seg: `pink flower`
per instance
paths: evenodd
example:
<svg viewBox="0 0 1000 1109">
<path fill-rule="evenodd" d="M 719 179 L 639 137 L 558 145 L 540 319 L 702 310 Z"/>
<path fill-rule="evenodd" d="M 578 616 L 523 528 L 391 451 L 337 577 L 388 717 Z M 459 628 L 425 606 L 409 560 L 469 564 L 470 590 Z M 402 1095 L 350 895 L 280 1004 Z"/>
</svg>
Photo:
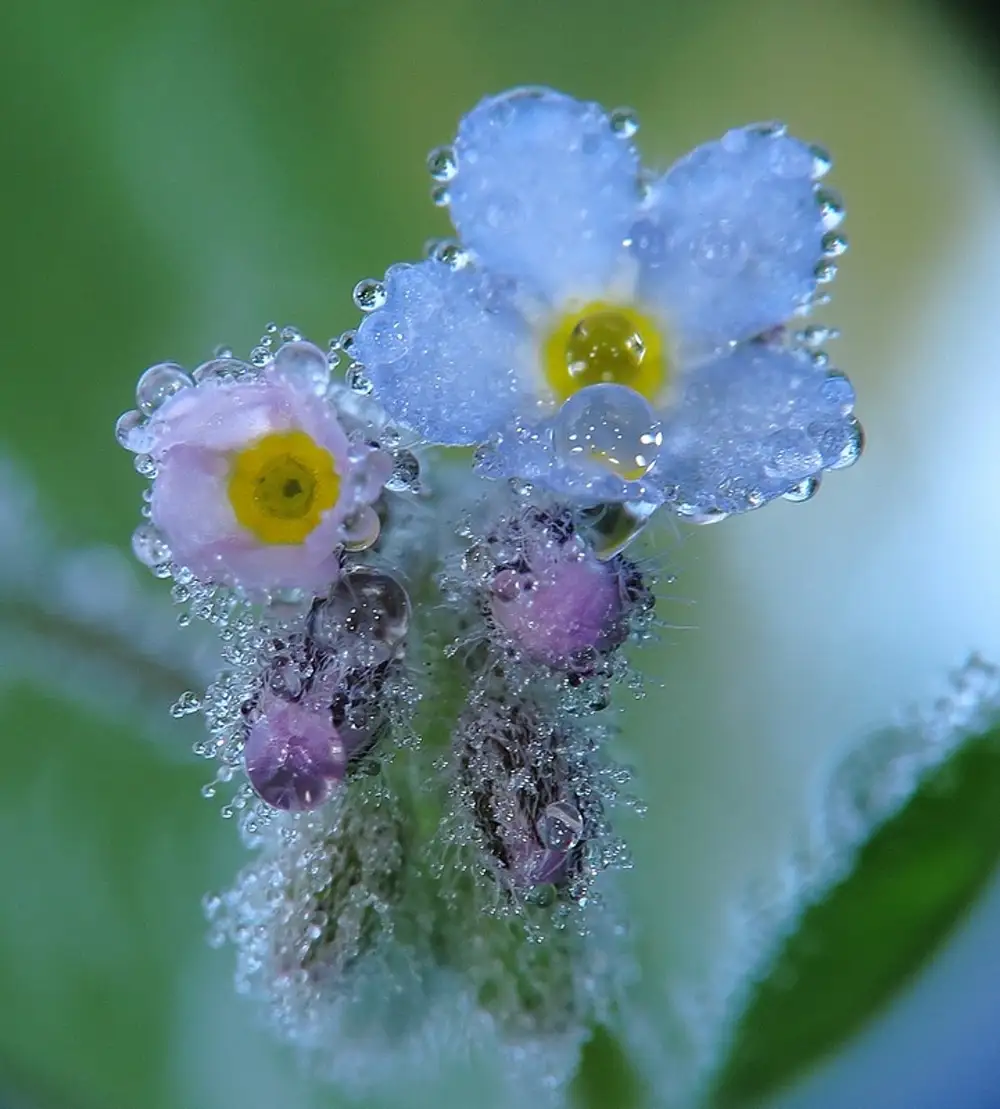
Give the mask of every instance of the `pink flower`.
<svg viewBox="0 0 1000 1109">
<path fill-rule="evenodd" d="M 257 379 L 209 378 L 173 393 L 154 412 L 147 429 L 148 451 L 156 465 L 151 502 L 151 520 L 164 536 L 174 561 L 205 581 L 238 586 L 253 594 L 281 588 L 303 588 L 319 594 L 338 577 L 341 551 L 345 541 L 377 533 L 378 521 L 371 507 L 392 471 L 391 458 L 374 448 L 350 442 L 330 403 L 318 394 L 301 375 L 282 372 L 285 365 L 326 357 L 309 343 L 289 344 Z M 281 356 L 293 346 L 295 358 Z"/>
</svg>

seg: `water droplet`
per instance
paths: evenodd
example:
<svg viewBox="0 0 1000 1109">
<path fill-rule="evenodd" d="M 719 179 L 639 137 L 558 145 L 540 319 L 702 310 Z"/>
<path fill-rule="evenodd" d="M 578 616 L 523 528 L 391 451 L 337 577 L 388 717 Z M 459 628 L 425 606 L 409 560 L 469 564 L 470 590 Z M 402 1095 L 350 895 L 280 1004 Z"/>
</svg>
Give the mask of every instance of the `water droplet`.
<svg viewBox="0 0 1000 1109">
<path fill-rule="evenodd" d="M 537 823 L 537 831 L 542 844 L 549 850 L 567 852 L 573 849 L 581 840 L 584 828 L 582 815 L 572 803 L 565 801 L 556 801 L 546 807 Z"/>
<path fill-rule="evenodd" d="M 612 130 L 621 138 L 630 139 L 636 134 L 639 128 L 639 122 L 636 114 L 633 109 L 626 107 L 620 107 L 611 111 L 609 118 Z"/>
<path fill-rule="evenodd" d="M 603 504 L 590 513 L 592 520 L 587 527 L 588 537 L 598 560 L 607 561 L 626 549 L 645 528 L 658 506 L 654 503 L 643 501 Z"/>
<path fill-rule="evenodd" d="M 464 269 L 471 261 L 471 253 L 457 244 L 448 240 L 438 243 L 432 255 L 433 259 L 445 265 L 454 270 Z"/>
<path fill-rule="evenodd" d="M 852 418 L 849 434 L 838 458 L 828 467 L 833 470 L 847 468 L 855 464 L 863 453 L 865 441 L 863 428 L 861 424 L 856 418 Z"/>
<path fill-rule="evenodd" d="M 273 371 L 275 375 L 318 396 L 324 396 L 329 385 L 330 369 L 326 354 L 317 346 L 309 342 L 301 341 L 291 341 L 283 344 L 279 349 L 275 357 Z"/>
<path fill-rule="evenodd" d="M 141 453 L 136 455 L 133 462 L 134 468 L 139 475 L 149 478 L 155 478 L 157 471 L 157 467 L 155 461 L 152 456 L 146 453 Z"/>
<path fill-rule="evenodd" d="M 151 444 L 148 436 L 142 434 L 148 423 L 142 413 L 136 410 L 130 410 L 120 416 L 115 427 L 115 436 L 118 443 L 126 449 L 135 452 L 144 452 Z"/>
<path fill-rule="evenodd" d="M 182 367 L 174 363 L 162 363 L 150 367 L 140 376 L 136 388 L 136 405 L 145 415 L 150 415 L 160 407 L 172 396 L 181 390 L 192 385 L 192 379 Z"/>
<path fill-rule="evenodd" d="M 150 568 L 162 565 L 168 562 L 171 556 L 168 544 L 160 531 L 152 523 L 142 523 L 134 531 L 132 537 L 132 549 L 135 556 L 140 562 Z"/>
<path fill-rule="evenodd" d="M 352 295 L 355 306 L 360 310 L 367 313 L 377 310 L 385 305 L 387 298 L 386 288 L 383 283 L 375 279 L 367 278 L 360 281 L 355 285 Z"/>
<path fill-rule="evenodd" d="M 280 332 L 280 338 L 283 343 L 294 343 L 303 341 L 303 336 L 299 329 L 294 326 L 289 325 L 282 328 Z"/>
<path fill-rule="evenodd" d="M 645 476 L 654 464 L 662 448 L 662 430 L 649 404 L 640 394 L 625 386 L 601 383 L 580 389 L 563 404 L 553 423 L 553 433 L 556 450 L 562 459 L 570 464 L 609 471 L 626 480 L 637 480 Z"/>
<path fill-rule="evenodd" d="M 816 190 L 816 199 L 819 206 L 821 224 L 824 231 L 830 231 L 836 229 L 844 219 L 845 209 L 842 201 L 838 194 L 831 189 L 823 187 Z"/>
<path fill-rule="evenodd" d="M 350 364 L 345 371 L 345 384 L 354 392 L 366 396 L 372 394 L 374 388 L 373 384 L 366 374 L 365 368 L 361 363 L 355 362 Z"/>
<path fill-rule="evenodd" d="M 398 655 L 408 631 L 411 609 L 409 597 L 403 586 L 392 575 L 367 567 L 354 567 L 346 572 L 327 597 L 314 605 L 310 617 L 310 635 L 320 648 L 337 649 L 342 646 L 346 637 L 359 638 L 377 649 L 378 661 L 384 661 Z"/>
<path fill-rule="evenodd" d="M 855 398 L 854 389 L 848 377 L 839 370 L 829 370 L 820 388 L 820 392 L 824 402 L 844 415 L 848 414 L 854 406 Z"/>
<path fill-rule="evenodd" d="M 830 258 L 838 257 L 845 253 L 849 243 L 844 235 L 833 232 L 828 232 L 823 235 L 821 245 L 824 256 Z"/>
<path fill-rule="evenodd" d="M 787 124 L 780 121 L 773 120 L 771 121 L 765 121 L 749 125 L 745 129 L 748 134 L 769 138 L 774 138 L 781 137 L 787 134 Z"/>
<path fill-rule="evenodd" d="M 250 373 L 251 368 L 247 362 L 231 357 L 216 357 L 201 364 L 194 370 L 192 376 L 195 383 L 200 385 L 205 382 L 236 380 Z"/>
<path fill-rule="evenodd" d="M 832 167 L 833 163 L 832 157 L 826 149 L 820 145 L 813 144 L 808 148 L 813 160 L 812 176 L 814 180 L 818 180 L 827 174 Z"/>
<path fill-rule="evenodd" d="M 341 529 L 342 542 L 348 551 L 359 551 L 369 549 L 377 540 L 381 530 L 381 524 L 377 513 L 370 506 L 363 506 L 342 522 Z"/>
<path fill-rule="evenodd" d="M 447 185 L 440 184 L 433 187 L 431 191 L 431 199 L 433 204 L 438 207 L 447 207 L 450 202 L 450 193 Z"/>
<path fill-rule="evenodd" d="M 336 349 L 349 356 L 356 342 L 356 329 L 348 329 L 342 333 L 336 341 Z"/>
<path fill-rule="evenodd" d="M 413 453 L 407 450 L 400 450 L 395 453 L 392 473 L 385 484 L 385 488 L 392 492 L 406 492 L 414 490 L 419 481 L 420 469 L 419 461 Z"/>
<path fill-rule="evenodd" d="M 807 347 L 816 348 L 827 342 L 839 337 L 839 329 L 830 327 L 817 325 L 810 325 L 795 333 L 794 338 Z"/>
<path fill-rule="evenodd" d="M 785 500 L 795 503 L 809 501 L 818 491 L 821 484 L 821 475 L 814 475 L 804 479 L 782 495 Z"/>
<path fill-rule="evenodd" d="M 179 718 L 196 713 L 201 709 L 201 702 L 197 694 L 192 691 L 186 691 L 170 706 L 170 713 L 172 717 Z"/>
<path fill-rule="evenodd" d="M 430 152 L 427 159 L 427 166 L 431 177 L 436 181 L 444 182 L 452 180 L 458 172 L 458 163 L 454 149 L 449 146 L 439 146 Z"/>
<path fill-rule="evenodd" d="M 837 266 L 832 262 L 821 262 L 816 267 L 814 271 L 815 280 L 819 284 L 827 284 L 833 281 L 837 273 Z"/>
</svg>

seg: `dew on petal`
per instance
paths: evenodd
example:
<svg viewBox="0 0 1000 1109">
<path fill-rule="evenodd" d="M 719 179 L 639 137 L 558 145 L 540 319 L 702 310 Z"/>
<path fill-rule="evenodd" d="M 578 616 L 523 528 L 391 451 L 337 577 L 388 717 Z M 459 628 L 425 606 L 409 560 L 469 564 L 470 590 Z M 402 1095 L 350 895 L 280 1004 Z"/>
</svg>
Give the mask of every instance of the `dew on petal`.
<svg viewBox="0 0 1000 1109">
<path fill-rule="evenodd" d="M 328 388 L 330 377 L 330 366 L 327 356 L 320 348 L 309 342 L 294 340 L 282 345 L 276 353 L 273 366 L 273 373 L 293 385 L 318 396 L 323 396 Z"/>
<path fill-rule="evenodd" d="M 609 471 L 626 480 L 637 480 L 646 475 L 656 462 L 662 448 L 663 438 L 659 422 L 647 401 L 631 388 L 612 384 L 598 384 L 581 389 L 565 402 L 554 420 L 553 431 L 555 448 L 560 457 L 569 464 Z"/>
<path fill-rule="evenodd" d="M 356 284 L 352 293 L 352 297 L 356 307 L 363 312 L 372 312 L 384 306 L 387 299 L 387 293 L 383 283 L 374 279 L 363 279 Z"/>
<path fill-rule="evenodd" d="M 136 388 L 136 406 L 146 415 L 150 415 L 162 406 L 168 399 L 181 390 L 192 385 L 192 378 L 182 367 L 174 363 L 161 363 L 150 367 L 140 376 Z"/>
<path fill-rule="evenodd" d="M 377 512 L 369 506 L 365 505 L 358 509 L 341 524 L 341 536 L 345 548 L 350 551 L 360 551 L 368 549 L 375 544 L 379 537 L 381 529 L 381 523 Z"/>
</svg>

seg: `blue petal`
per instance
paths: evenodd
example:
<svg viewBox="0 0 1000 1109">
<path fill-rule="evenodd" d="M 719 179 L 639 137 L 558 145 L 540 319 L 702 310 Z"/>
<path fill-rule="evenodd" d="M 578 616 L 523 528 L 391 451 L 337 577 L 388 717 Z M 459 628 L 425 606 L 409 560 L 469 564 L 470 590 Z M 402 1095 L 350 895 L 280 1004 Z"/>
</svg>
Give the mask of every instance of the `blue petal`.
<svg viewBox="0 0 1000 1109">
<path fill-rule="evenodd" d="M 816 159 L 809 147 L 775 127 L 757 126 L 731 131 L 721 139 L 698 148 L 675 165 L 653 186 L 648 211 L 632 230 L 632 245 L 640 264 L 641 297 L 659 307 L 687 346 L 716 347 L 726 342 L 750 338 L 786 321 L 816 290 L 816 269 L 823 259 L 824 217 L 815 187 Z"/>
<path fill-rule="evenodd" d="M 554 441 L 554 418 L 544 418 L 530 425 L 521 424 L 504 429 L 479 455 L 476 469 L 482 476 L 493 479 L 511 478 L 537 485 L 556 495 L 587 505 L 609 502 L 646 502 L 657 505 L 664 500 L 664 490 L 649 478 L 627 481 L 609 471 L 604 473 L 572 465 L 560 456 Z"/>
<path fill-rule="evenodd" d="M 574 297 L 589 299 L 604 293 L 622 259 L 624 239 L 635 218 L 638 200 L 638 157 L 629 139 L 612 128 L 609 117 L 600 106 L 545 89 L 516 89 L 481 102 L 461 123 L 455 146 L 458 173 L 449 186 L 451 217 L 465 245 L 476 251 L 484 266 L 516 278 L 544 298 L 555 303 Z"/>
<path fill-rule="evenodd" d="M 392 418 L 413 429 L 433 443 L 455 445 L 480 443 L 502 427 L 527 400 L 529 391 L 520 372 L 526 363 L 527 324 L 510 304 L 501 286 L 471 266 L 455 268 L 433 259 L 419 264 L 392 266 L 386 275 L 384 305 L 366 317 L 358 329 L 353 354 L 364 366 L 378 398 Z"/>
<path fill-rule="evenodd" d="M 860 452 L 860 427 L 852 414 L 854 394 L 844 375 L 821 367 L 809 353 L 756 343 L 745 344 L 727 355 L 699 366 L 681 379 L 675 401 L 661 415 L 664 442 L 657 464 L 646 480 L 654 478 L 680 513 L 697 516 L 747 511 L 789 492 L 823 471 L 849 465 Z"/>
</svg>

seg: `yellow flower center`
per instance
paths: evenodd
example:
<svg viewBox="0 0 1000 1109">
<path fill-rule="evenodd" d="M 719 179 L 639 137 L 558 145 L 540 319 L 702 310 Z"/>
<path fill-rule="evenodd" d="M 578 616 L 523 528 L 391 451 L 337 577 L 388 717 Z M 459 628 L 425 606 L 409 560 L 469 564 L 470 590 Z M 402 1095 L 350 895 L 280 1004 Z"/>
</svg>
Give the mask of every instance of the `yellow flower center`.
<svg viewBox="0 0 1000 1109">
<path fill-rule="evenodd" d="M 268 434 L 234 456 L 229 474 L 228 495 L 237 520 L 262 543 L 280 545 L 301 544 L 319 523 L 322 513 L 334 506 L 339 495 L 340 481 L 332 456 L 301 430 Z"/>
<path fill-rule="evenodd" d="M 603 383 L 613 383 L 629 387 L 653 402 L 667 384 L 670 369 L 660 328 L 650 317 L 631 307 L 592 302 L 580 311 L 563 316 L 544 340 L 543 361 L 546 380 L 559 405 L 585 386 Z"/>
</svg>

